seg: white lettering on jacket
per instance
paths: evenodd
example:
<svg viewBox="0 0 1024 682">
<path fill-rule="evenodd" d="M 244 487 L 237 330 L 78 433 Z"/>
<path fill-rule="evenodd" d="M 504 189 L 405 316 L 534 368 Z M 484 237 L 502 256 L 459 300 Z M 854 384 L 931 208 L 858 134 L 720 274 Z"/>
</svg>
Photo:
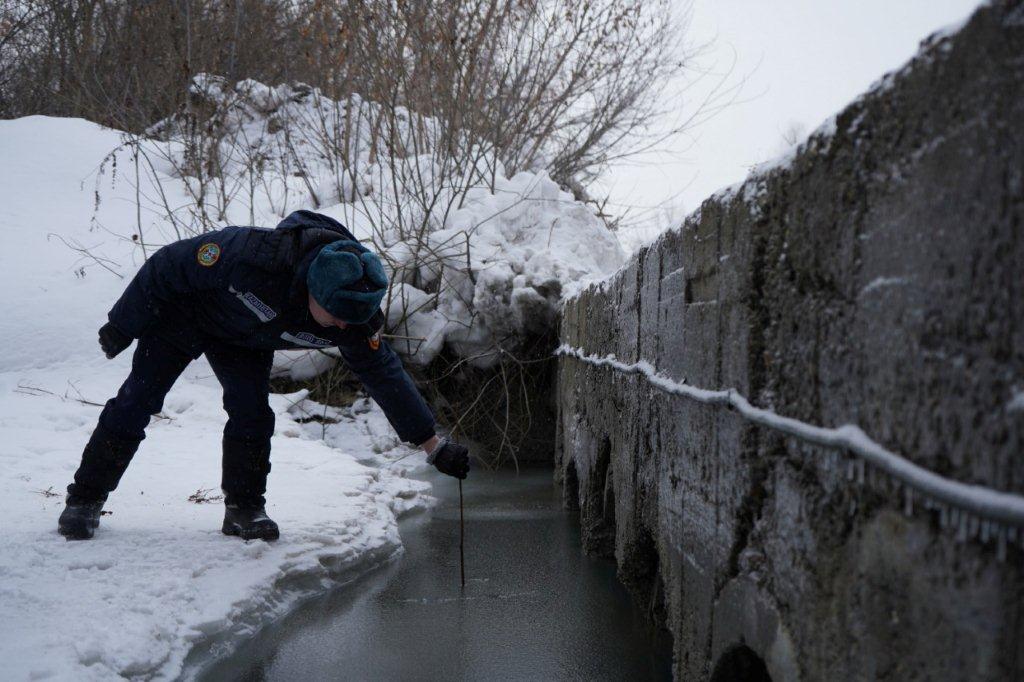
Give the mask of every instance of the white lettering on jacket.
<svg viewBox="0 0 1024 682">
<path fill-rule="evenodd" d="M 259 318 L 261 322 L 268 322 L 275 318 L 277 314 L 271 307 L 261 300 L 254 294 L 250 292 L 241 292 L 229 285 L 229 292 L 233 294 L 252 312 Z"/>
<path fill-rule="evenodd" d="M 288 332 L 282 332 L 281 338 L 292 343 L 303 346 L 316 348 L 337 345 L 329 340 L 319 337 L 307 332 L 300 332 L 294 335 Z"/>
</svg>

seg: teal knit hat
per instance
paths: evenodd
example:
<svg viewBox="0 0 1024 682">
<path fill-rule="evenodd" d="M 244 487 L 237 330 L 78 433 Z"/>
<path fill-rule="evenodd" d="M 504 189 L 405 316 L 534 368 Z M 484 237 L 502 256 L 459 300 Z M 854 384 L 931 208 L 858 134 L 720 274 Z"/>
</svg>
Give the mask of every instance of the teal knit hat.
<svg viewBox="0 0 1024 682">
<path fill-rule="evenodd" d="M 388 280 L 379 257 L 357 242 L 349 240 L 339 240 L 324 246 L 311 263 L 307 276 L 307 285 L 312 296 L 321 306 L 334 316 L 350 324 L 361 324 L 367 322 L 377 311 L 386 292 Z"/>
</svg>

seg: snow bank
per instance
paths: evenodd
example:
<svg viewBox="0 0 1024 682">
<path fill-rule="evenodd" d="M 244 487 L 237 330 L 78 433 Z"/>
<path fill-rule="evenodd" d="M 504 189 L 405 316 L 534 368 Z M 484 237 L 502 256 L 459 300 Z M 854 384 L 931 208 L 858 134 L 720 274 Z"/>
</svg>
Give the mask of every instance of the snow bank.
<svg viewBox="0 0 1024 682">
<path fill-rule="evenodd" d="M 217 639 L 220 653 L 303 596 L 320 591 L 401 551 L 395 515 L 430 504 L 425 484 L 403 476 L 423 458 L 413 456 L 394 466 L 379 466 L 407 454 L 376 407 L 367 401 L 345 411 L 328 411 L 328 426 L 306 419 L 312 411 L 325 417 L 325 410 L 300 395 L 271 397 L 277 419 L 267 510 L 283 528 L 278 543 L 242 542 L 219 533 L 223 507 L 216 499 L 220 481 L 220 436 L 224 419 L 219 386 L 205 362 L 194 362 L 175 386 L 117 491 L 113 493 L 94 541 L 69 543 L 55 532 L 64 492 L 103 404 L 129 372 L 131 352 L 107 362 L 98 351 L 96 329 L 138 265 L 140 249 L 130 236 L 141 232 L 146 242 L 163 219 L 155 212 L 136 213 L 133 163 L 125 150 L 98 172 L 104 156 L 121 143 L 120 134 L 80 120 L 33 117 L 0 123 L 0 143 L 6 162 L 0 166 L 0 250 L 7 255 L 0 273 L 5 313 L 0 322 L 4 346 L 0 359 L 0 505 L 4 534 L 0 563 L 0 651 L 5 679 L 108 679 L 120 676 L 177 678 L 193 645 Z M 170 202 L 186 201 L 186 190 L 166 167 L 157 167 Z M 143 173 L 142 193 L 156 192 Z M 97 181 L 102 192 L 94 215 Z M 89 256 L 68 247 L 88 248 Z"/>
<path fill-rule="evenodd" d="M 420 286 L 440 291 L 434 303 L 424 291 L 405 283 L 398 297 L 400 313 L 391 316 L 405 320 L 394 327 L 398 334 L 428 339 L 412 358 L 423 365 L 433 359 L 444 341 L 461 357 L 471 358 L 481 367 L 498 358 L 495 349 L 506 340 L 553 330 L 562 299 L 590 280 L 615 272 L 624 261 L 624 253 L 614 237 L 589 209 L 563 191 L 544 173 L 519 173 L 511 178 L 497 178 L 496 191 L 474 190 L 467 195 L 464 205 L 449 215 L 442 228 L 429 234 L 428 247 L 442 256 L 441 267 L 419 267 Z M 416 350 L 415 340 L 395 344 L 406 353 Z M 469 235 L 469 260 L 460 244 L 463 235 Z"/>
<path fill-rule="evenodd" d="M 209 213 L 218 224 L 239 223 L 273 224 L 292 210 L 308 207 L 337 218 L 384 255 L 394 285 L 386 301 L 390 331 L 400 336 L 394 347 L 418 364 L 428 364 L 445 347 L 483 367 L 497 359 L 496 348 L 514 349 L 525 336 L 551 330 L 563 297 L 584 282 L 610 274 L 621 266 L 626 257 L 618 242 L 592 210 L 564 192 L 543 171 L 518 173 L 508 178 L 500 162 L 469 140 L 457 139 L 456 146 L 473 151 L 474 165 L 455 174 L 441 145 L 449 143 L 437 121 L 400 109 L 393 120 L 376 104 L 354 95 L 338 103 L 305 84 L 271 87 L 249 80 L 230 86 L 224 79 L 203 74 L 196 78 L 191 89 L 192 111 L 216 112 L 207 128 L 230 186 L 238 189 L 219 199 L 208 194 Z M 190 129 L 180 115 L 154 126 L 150 132 L 167 140 L 162 155 L 180 167 Z M 191 187 L 199 183 L 187 168 L 180 168 Z"/>
<path fill-rule="evenodd" d="M 230 640 L 251 634 L 260 624 L 286 611 L 298 598 L 337 584 L 353 571 L 365 570 L 401 549 L 394 514 L 425 502 L 420 494 L 427 485 L 360 464 L 355 455 L 372 452 L 373 444 L 395 450 L 398 445 L 378 408 L 333 427 L 346 435 L 331 439 L 344 450 L 333 449 L 318 438 L 319 424 L 297 424 L 286 396 L 274 395 L 271 403 L 277 415 L 272 476 L 269 480 L 268 512 L 282 527 L 282 539 L 277 543 L 242 542 L 219 533 L 223 510 L 219 500 L 221 411 L 220 392 L 207 367 L 197 363 L 169 394 L 162 419 L 156 419 L 138 456 L 106 506 L 107 512 L 93 541 L 71 543 L 56 534 L 55 524 L 62 505 L 62 487 L 69 482 L 100 408 L 62 397 L 70 381 L 87 401 L 101 401 L 114 391 L 127 362 L 115 368 L 41 370 L 0 376 L 0 431 L 4 435 L 1 482 L 6 545 L 0 559 L 0 650 L 9 680 L 55 676 L 61 679 L 108 679 L 121 675 L 176 677 L 191 646 L 207 637 Z"/>
</svg>

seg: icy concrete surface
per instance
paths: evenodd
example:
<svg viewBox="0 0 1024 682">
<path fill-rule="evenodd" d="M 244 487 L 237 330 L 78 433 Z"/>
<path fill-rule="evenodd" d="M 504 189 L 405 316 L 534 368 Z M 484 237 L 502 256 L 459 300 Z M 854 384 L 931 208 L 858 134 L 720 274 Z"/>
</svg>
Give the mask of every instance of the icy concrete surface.
<svg viewBox="0 0 1024 682">
<path fill-rule="evenodd" d="M 709 199 L 684 225 L 638 253 L 618 275 L 570 300 L 563 313 L 562 342 L 589 355 L 647 368 L 667 381 L 716 391 L 733 388 L 758 408 L 811 425 L 855 424 L 881 446 L 946 479 L 1019 497 L 1024 491 L 1024 421 L 1016 408 L 1024 367 L 1024 278 L 1024 172 L 1024 21 L 1024 2 L 987 2 L 960 30 L 927 39 L 917 57 L 837 115 L 832 126 L 809 137 L 794 156 Z M 705 679 L 740 642 L 763 660 L 774 680 L 863 679 L 1003 680 L 1024 677 L 1024 555 L 1020 530 L 911 495 L 881 468 L 860 467 L 847 454 L 764 428 L 723 407 L 666 394 L 642 371 L 627 375 L 565 356 L 560 365 L 560 468 L 567 504 L 580 508 L 585 547 L 617 559 L 621 578 L 673 633 L 676 678 Z"/>
</svg>

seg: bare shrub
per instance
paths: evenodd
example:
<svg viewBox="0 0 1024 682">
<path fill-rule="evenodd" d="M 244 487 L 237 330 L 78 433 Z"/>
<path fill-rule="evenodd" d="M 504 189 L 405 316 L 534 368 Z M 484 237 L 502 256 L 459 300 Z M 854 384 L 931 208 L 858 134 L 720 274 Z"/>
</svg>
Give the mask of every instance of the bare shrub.
<svg viewBox="0 0 1024 682">
<path fill-rule="evenodd" d="M 304 33 L 310 37 L 308 60 L 322 68 L 319 83 L 331 97 L 359 91 L 372 101 L 399 105 L 442 122 L 442 148 L 455 153 L 468 141 L 478 145 L 477 154 L 492 153 L 508 173 L 543 168 L 580 199 L 587 198 L 584 186 L 608 164 L 677 131 L 668 128 L 654 138 L 643 138 L 657 117 L 679 106 L 662 100 L 661 86 L 680 73 L 689 59 L 682 47 L 681 11 L 668 0 L 598 0 L 586 3 L 563 0 L 512 2 L 496 0 L 461 0 L 433 3 L 377 1 L 354 3 L 311 2 L 306 8 Z"/>
<path fill-rule="evenodd" d="M 390 108 L 403 107 L 444 123 L 443 137 L 456 149 L 467 138 L 482 144 L 479 153 L 492 152 L 508 172 L 543 168 L 580 199 L 588 199 L 585 187 L 608 163 L 646 148 L 678 130 L 670 127 L 650 136 L 657 117 L 678 109 L 678 102 L 663 100 L 663 85 L 686 69 L 689 57 L 682 47 L 684 9 L 667 0 L 596 0 L 584 4 L 568 0 L 450 0 L 430 3 L 389 0 L 185 0 L 141 3 L 128 0 L 9 0 L 0 11 L 0 114 L 6 118 L 38 113 L 81 117 L 137 133 L 186 104 L 186 90 L 198 73 L 217 73 L 231 82 L 249 77 L 264 82 L 308 82 L 339 102 L 355 91 Z"/>
<path fill-rule="evenodd" d="M 687 66 L 678 11 L 669 0 L 524 0 L 450 0 L 443 2 L 292 0 L 186 0 L 170 3 L 137 3 L 124 0 L 39 0 L 34 13 L 14 15 L 17 58 L 0 42 L 0 107 L 5 115 L 40 113 L 82 116 L 124 129 L 136 185 L 156 188 L 153 193 L 138 192 L 139 218 L 133 237 L 144 248 L 228 224 L 268 222 L 295 209 L 328 206 L 346 223 L 358 226 L 389 263 L 394 281 L 420 293 L 415 301 L 400 287 L 387 302 L 388 330 L 402 351 L 415 358 L 427 344 L 427 335 L 410 326 L 410 317 L 426 305 L 448 324 L 465 327 L 456 350 L 448 348 L 422 373 L 446 422 L 488 445 L 496 459 L 514 458 L 536 422 L 534 395 L 551 377 L 550 353 L 561 287 L 557 281 L 537 285 L 529 328 L 506 323 L 475 307 L 481 267 L 470 246 L 478 230 L 497 214 L 436 236 L 475 191 L 496 192 L 499 180 L 521 171 L 545 172 L 577 199 L 602 207 L 585 189 L 609 164 L 650 148 L 698 117 L 698 111 L 679 116 L 677 101 L 665 101 L 662 88 Z M 164 190 L 168 175 L 181 180 L 185 197 Z M 160 215 L 155 235 L 143 225 L 143 215 Z M 437 305 L 443 299 L 469 315 L 450 315 Z M 502 208 L 534 200 L 526 191 Z M 325 390 L 342 380 L 330 374 L 322 380 Z M 678 124 L 654 127 L 669 112 Z M 288 84 L 270 89 L 251 79 Z"/>
<path fill-rule="evenodd" d="M 9 117 L 38 114 L 83 117 L 108 126 L 138 132 L 157 119 L 165 117 L 181 104 L 188 84 L 197 72 L 217 72 L 234 79 L 243 75 L 273 80 L 289 80 L 292 61 L 284 57 L 295 43 L 296 5 L 288 0 L 182 0 L 151 2 L 128 0 L 7 0 L 0 12 L 0 116 Z"/>
</svg>

